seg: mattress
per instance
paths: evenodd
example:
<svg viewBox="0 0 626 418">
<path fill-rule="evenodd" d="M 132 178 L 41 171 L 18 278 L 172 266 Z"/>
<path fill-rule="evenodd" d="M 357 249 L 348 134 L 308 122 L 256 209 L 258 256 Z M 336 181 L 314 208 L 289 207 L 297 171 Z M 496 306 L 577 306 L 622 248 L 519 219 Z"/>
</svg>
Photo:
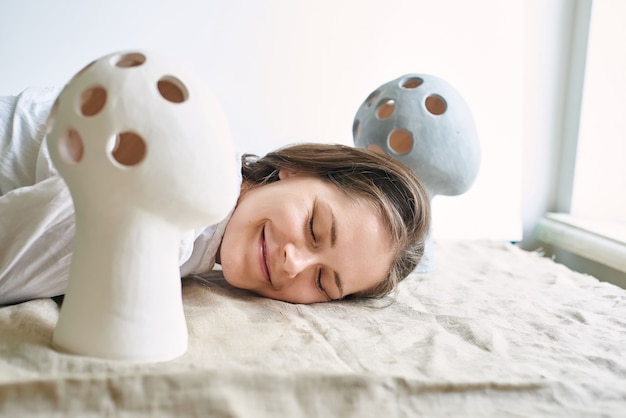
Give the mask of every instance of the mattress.
<svg viewBox="0 0 626 418">
<path fill-rule="evenodd" d="M 414 273 L 400 284 L 397 292 L 383 299 L 299 305 L 266 299 L 228 285 L 218 271 L 183 279 L 183 299 L 189 335 L 189 348 L 182 357 L 165 363 L 132 364 L 64 354 L 51 348 L 51 339 L 60 308 L 53 299 L 40 299 L 0 308 L 0 414 L 7 416 L 185 416 L 274 417 L 322 416 L 354 417 L 473 416 L 487 417 L 622 416 L 626 413 L 626 290 L 575 272 L 533 252 L 527 252 L 509 243 L 489 241 L 434 241 L 435 270 L 428 273 Z"/>
</svg>

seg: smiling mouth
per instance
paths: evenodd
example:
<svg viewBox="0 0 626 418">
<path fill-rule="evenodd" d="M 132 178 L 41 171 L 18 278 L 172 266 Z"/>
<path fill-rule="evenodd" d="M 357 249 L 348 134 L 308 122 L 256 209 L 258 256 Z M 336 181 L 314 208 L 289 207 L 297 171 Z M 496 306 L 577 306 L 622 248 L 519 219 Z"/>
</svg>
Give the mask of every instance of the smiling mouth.
<svg viewBox="0 0 626 418">
<path fill-rule="evenodd" d="M 267 281 L 271 284 L 272 283 L 269 271 L 268 263 L 267 244 L 265 238 L 265 228 L 263 228 L 261 236 L 261 246 L 260 251 L 261 267 L 264 275 Z"/>
</svg>

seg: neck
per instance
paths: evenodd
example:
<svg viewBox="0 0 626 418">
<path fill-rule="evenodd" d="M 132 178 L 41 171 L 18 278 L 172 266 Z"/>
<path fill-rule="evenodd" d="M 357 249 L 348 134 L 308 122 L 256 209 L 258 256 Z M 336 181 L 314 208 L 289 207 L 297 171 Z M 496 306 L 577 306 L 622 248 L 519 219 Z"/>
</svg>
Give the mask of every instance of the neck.
<svg viewBox="0 0 626 418">
<path fill-rule="evenodd" d="M 178 254 L 182 234 L 179 229 L 162 220 L 136 210 L 117 210 L 77 212 L 76 234 L 67 291 L 53 339 L 56 346 L 67 351 L 100 357 L 134 361 L 161 361 L 177 357 L 187 349 L 187 331 L 182 304 Z"/>
</svg>

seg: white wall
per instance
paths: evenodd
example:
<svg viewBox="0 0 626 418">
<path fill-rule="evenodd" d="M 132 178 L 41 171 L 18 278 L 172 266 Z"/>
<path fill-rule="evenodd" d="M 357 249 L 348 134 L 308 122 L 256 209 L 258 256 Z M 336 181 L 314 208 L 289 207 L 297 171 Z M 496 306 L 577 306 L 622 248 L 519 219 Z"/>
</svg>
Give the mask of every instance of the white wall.
<svg viewBox="0 0 626 418">
<path fill-rule="evenodd" d="M 150 0 L 91 2 L 78 1 L 16 0 L 0 5 L 3 23 L 0 27 L 0 94 L 15 94 L 28 85 L 63 85 L 78 69 L 95 58 L 120 49 L 149 48 L 169 55 L 199 72 L 213 88 L 226 110 L 236 142 L 242 150 L 261 153 L 297 140 L 350 143 L 353 115 L 366 96 L 381 84 L 409 72 L 433 74 L 450 82 L 466 99 L 474 113 L 483 149 L 483 166 L 474 187 L 463 196 L 435 198 L 435 237 L 521 239 L 521 179 L 523 72 L 522 58 L 523 0 L 402 0 L 356 1 L 236 0 L 232 1 Z"/>
</svg>

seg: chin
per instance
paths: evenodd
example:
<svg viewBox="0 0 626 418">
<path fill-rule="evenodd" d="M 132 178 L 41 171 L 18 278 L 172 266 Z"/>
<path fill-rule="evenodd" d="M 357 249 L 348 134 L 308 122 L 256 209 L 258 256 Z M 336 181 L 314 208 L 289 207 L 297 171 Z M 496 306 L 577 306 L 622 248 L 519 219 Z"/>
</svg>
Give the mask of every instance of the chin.
<svg viewBox="0 0 626 418">
<path fill-rule="evenodd" d="M 246 285 L 245 281 L 239 280 L 236 279 L 240 277 L 240 275 L 234 274 L 230 274 L 230 272 L 223 270 L 222 274 L 223 274 L 224 278 L 228 284 L 239 289 L 250 290 Z"/>
<path fill-rule="evenodd" d="M 224 269 L 223 265 L 222 267 L 222 274 L 227 283 L 228 283 L 233 286 L 235 286 L 231 279 L 232 278 L 230 273 L 228 269 Z"/>
</svg>

